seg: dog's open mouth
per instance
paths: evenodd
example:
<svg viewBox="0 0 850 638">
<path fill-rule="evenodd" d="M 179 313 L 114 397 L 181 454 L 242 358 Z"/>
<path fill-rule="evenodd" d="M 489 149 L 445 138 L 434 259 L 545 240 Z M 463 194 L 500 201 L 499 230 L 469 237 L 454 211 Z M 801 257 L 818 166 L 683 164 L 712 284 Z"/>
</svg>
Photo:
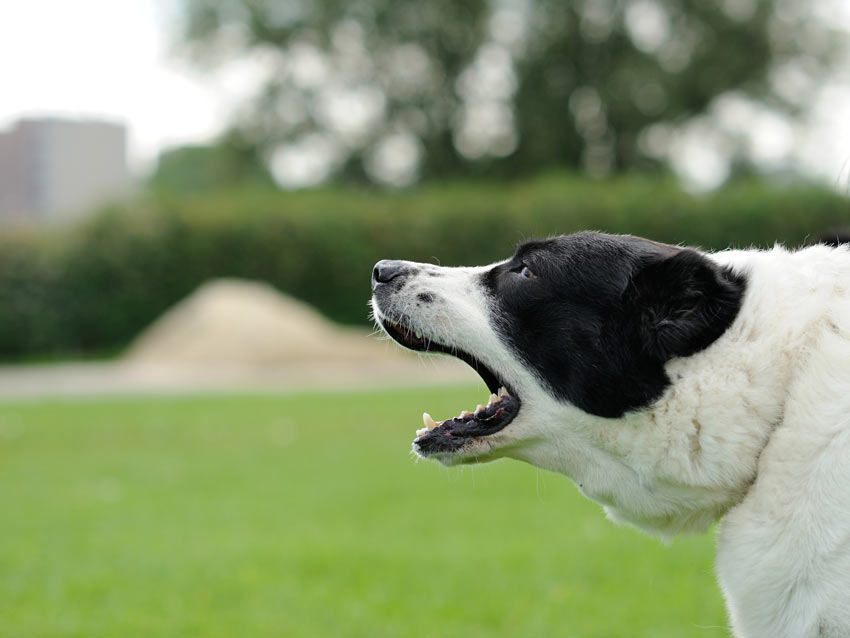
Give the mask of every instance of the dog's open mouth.
<svg viewBox="0 0 850 638">
<path fill-rule="evenodd" d="M 427 413 L 423 414 L 423 428 L 416 430 L 415 450 L 423 456 L 457 452 L 472 438 L 488 436 L 505 428 L 518 414 L 521 402 L 512 389 L 481 361 L 467 352 L 435 342 L 401 323 L 381 318 L 380 323 L 391 337 L 402 346 L 415 351 L 446 353 L 463 360 L 479 374 L 491 392 L 487 405 L 478 405 L 473 412 L 464 410 L 457 416 L 441 422 L 436 421 Z"/>
</svg>

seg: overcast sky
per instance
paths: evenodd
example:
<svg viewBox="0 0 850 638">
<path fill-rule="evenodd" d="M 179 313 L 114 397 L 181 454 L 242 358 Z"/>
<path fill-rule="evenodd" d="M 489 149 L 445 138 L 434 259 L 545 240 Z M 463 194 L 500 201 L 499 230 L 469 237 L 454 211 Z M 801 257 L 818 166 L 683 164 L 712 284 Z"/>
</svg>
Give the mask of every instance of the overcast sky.
<svg viewBox="0 0 850 638">
<path fill-rule="evenodd" d="M 250 70 L 236 67 L 214 77 L 204 76 L 175 59 L 169 50 L 171 34 L 175 31 L 174 0 L 0 0 L 0 130 L 22 117 L 50 115 L 105 118 L 125 123 L 129 130 L 131 168 L 140 172 L 149 168 L 162 147 L 205 140 L 220 131 L 233 109 L 250 94 L 253 79 Z M 850 78 L 845 77 L 819 89 L 818 101 L 811 120 L 801 127 L 790 128 L 767 118 L 747 122 L 745 132 L 758 152 L 768 159 L 782 154 L 789 165 L 846 191 L 850 182 Z M 683 169 L 709 176 L 713 159 L 695 130 L 696 139 L 684 139 L 675 162 Z M 815 0 L 814 5 L 836 22 L 850 26 L 850 0 Z M 730 118 L 748 117 L 746 112 L 735 112 L 733 103 Z"/>
<path fill-rule="evenodd" d="M 4 128 L 22 116 L 55 115 L 81 117 L 102 117 L 123 122 L 129 127 L 131 165 L 138 170 L 148 165 L 162 147 L 191 141 L 204 140 L 219 131 L 230 109 L 241 96 L 238 81 L 206 81 L 169 55 L 169 28 L 173 29 L 173 3 L 168 0 L 0 0 L 0 128 Z"/>
</svg>

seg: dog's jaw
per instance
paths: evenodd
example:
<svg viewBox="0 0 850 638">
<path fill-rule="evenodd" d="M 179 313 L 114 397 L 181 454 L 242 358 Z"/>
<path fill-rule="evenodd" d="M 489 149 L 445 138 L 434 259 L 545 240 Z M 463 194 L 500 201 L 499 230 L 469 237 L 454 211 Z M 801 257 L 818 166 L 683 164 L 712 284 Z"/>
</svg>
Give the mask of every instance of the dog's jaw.
<svg viewBox="0 0 850 638">
<path fill-rule="evenodd" d="M 483 378 L 491 393 L 477 408 L 470 406 L 455 417 L 438 422 L 425 415 L 424 427 L 417 430 L 412 449 L 417 456 L 434 460 L 446 465 L 482 462 L 503 456 L 503 448 L 516 447 L 520 443 L 513 433 L 521 428 L 524 418 L 523 391 L 533 382 L 529 374 L 519 366 L 492 326 L 488 312 L 489 304 L 480 280 L 490 267 L 470 268 L 447 268 L 409 262 L 397 262 L 406 274 L 402 281 L 393 280 L 391 285 L 376 285 L 371 302 L 373 317 L 380 329 L 401 345 L 419 351 L 444 353 L 457 356 L 471 365 Z"/>
</svg>

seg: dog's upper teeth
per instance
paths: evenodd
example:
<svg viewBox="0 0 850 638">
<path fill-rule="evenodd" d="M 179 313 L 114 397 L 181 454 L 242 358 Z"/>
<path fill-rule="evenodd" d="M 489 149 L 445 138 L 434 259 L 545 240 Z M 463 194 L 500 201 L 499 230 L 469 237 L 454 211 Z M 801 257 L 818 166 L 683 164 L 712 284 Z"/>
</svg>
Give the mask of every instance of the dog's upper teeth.
<svg viewBox="0 0 850 638">
<path fill-rule="evenodd" d="M 438 427 L 438 425 L 433 419 L 429 413 L 423 413 L 423 423 L 426 427 L 426 431 Z"/>
<path fill-rule="evenodd" d="M 415 331 L 414 334 L 417 339 L 421 339 L 422 336 L 420 332 L 419 331 Z"/>
<path fill-rule="evenodd" d="M 495 394 L 491 394 L 489 398 L 488 405 L 488 406 L 493 404 L 499 401 L 499 397 Z"/>
</svg>

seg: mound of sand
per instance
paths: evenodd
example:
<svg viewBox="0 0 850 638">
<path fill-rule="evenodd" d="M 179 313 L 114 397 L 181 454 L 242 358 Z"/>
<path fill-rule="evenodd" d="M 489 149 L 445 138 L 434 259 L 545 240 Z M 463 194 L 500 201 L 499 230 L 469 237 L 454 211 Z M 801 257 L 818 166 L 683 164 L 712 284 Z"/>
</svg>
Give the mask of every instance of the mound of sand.
<svg viewBox="0 0 850 638">
<path fill-rule="evenodd" d="M 168 311 L 137 338 L 127 353 L 127 360 L 132 363 L 189 365 L 224 364 L 243 366 L 272 366 L 299 363 L 392 360 L 411 357 L 392 345 L 368 335 L 368 331 L 340 327 L 327 320 L 308 305 L 288 297 L 267 284 L 233 279 L 221 279 L 208 282 Z"/>
</svg>

